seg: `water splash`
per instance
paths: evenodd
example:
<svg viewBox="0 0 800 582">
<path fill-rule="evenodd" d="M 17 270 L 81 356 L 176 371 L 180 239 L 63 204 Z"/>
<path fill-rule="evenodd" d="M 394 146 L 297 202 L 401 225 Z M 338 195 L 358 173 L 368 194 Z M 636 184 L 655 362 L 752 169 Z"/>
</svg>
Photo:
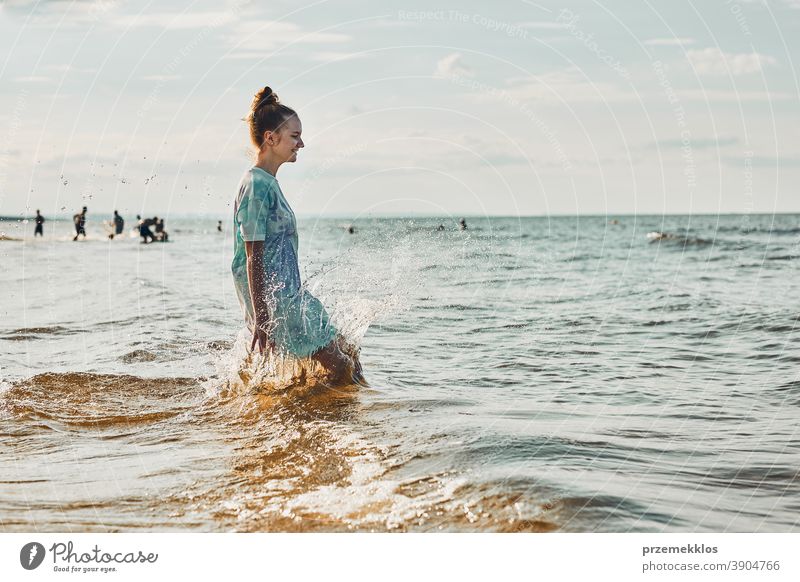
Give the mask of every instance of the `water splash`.
<svg viewBox="0 0 800 582">
<path fill-rule="evenodd" d="M 303 285 L 303 290 L 321 299 L 326 306 L 332 323 L 339 333 L 338 343 L 341 351 L 355 359 L 359 357 L 364 336 L 373 323 L 389 314 L 402 310 L 411 304 L 411 291 L 421 285 L 420 281 L 407 278 L 388 278 L 376 270 L 360 269 L 351 257 L 340 257 L 308 278 Z M 232 347 L 228 351 L 222 350 L 213 355 L 216 373 L 205 382 L 208 394 L 219 394 L 223 391 L 268 393 L 293 388 L 332 384 L 323 366 L 311 358 L 297 358 L 287 354 L 269 351 L 263 354 L 251 352 L 252 334 L 244 328 L 239 330 Z M 362 260 L 375 261 L 375 257 L 362 256 Z"/>
</svg>

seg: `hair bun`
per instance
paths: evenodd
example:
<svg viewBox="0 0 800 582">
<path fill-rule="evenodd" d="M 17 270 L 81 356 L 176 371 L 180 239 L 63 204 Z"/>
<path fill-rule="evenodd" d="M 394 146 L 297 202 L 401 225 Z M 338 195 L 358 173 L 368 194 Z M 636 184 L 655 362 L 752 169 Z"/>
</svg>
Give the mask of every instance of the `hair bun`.
<svg viewBox="0 0 800 582">
<path fill-rule="evenodd" d="M 276 95 L 268 85 L 256 94 L 253 101 L 252 110 L 255 111 L 261 107 L 273 105 L 277 104 L 279 101 L 277 94 Z"/>
</svg>

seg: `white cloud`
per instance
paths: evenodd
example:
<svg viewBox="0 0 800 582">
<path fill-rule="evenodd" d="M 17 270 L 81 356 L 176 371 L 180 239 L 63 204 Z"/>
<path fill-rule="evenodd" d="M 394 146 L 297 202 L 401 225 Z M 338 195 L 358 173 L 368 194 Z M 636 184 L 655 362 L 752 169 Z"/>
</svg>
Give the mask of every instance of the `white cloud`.
<svg viewBox="0 0 800 582">
<path fill-rule="evenodd" d="M 453 53 L 441 59 L 437 62 L 437 66 L 434 74 L 439 77 L 473 77 L 474 73 L 472 69 L 464 63 L 461 53 Z"/>
<path fill-rule="evenodd" d="M 77 67 L 72 64 L 50 64 L 48 65 L 43 65 L 41 70 L 51 71 L 59 73 L 68 73 L 73 74 L 80 73 L 93 74 L 98 72 L 96 68 Z"/>
<path fill-rule="evenodd" d="M 63 1 L 58 2 L 54 1 L 46 2 L 39 0 L 0 0 L 0 13 L 6 13 L 10 18 L 25 19 L 25 25 L 41 28 L 56 28 L 61 29 L 69 27 L 89 25 L 99 23 L 107 24 L 114 21 L 113 16 L 116 8 L 121 4 L 122 0 L 77 0 L 69 2 Z"/>
<path fill-rule="evenodd" d="M 578 70 L 573 68 L 561 71 L 553 71 L 540 75 L 532 75 L 528 77 L 517 77 L 506 80 L 510 88 L 506 91 L 510 96 L 524 101 L 533 100 L 556 103 L 560 102 L 595 101 L 615 101 L 636 99 L 635 93 L 623 91 L 617 85 L 607 82 L 593 81 L 580 74 Z"/>
<path fill-rule="evenodd" d="M 211 11 L 205 12 L 168 13 L 167 12 L 118 16 L 109 20 L 113 25 L 120 28 L 151 27 L 166 30 L 192 29 L 221 26 L 237 19 L 236 13 L 232 11 Z"/>
<path fill-rule="evenodd" d="M 759 72 L 766 66 L 777 64 L 776 58 L 755 52 L 749 53 L 726 53 L 715 46 L 703 49 L 687 51 L 686 55 L 690 63 L 697 73 L 709 75 L 741 75 Z"/>
<path fill-rule="evenodd" d="M 732 146 L 740 143 L 740 138 L 733 136 L 698 137 L 692 136 L 691 141 L 691 147 L 698 150 L 705 149 L 717 149 Z M 679 137 L 669 139 L 664 139 L 649 143 L 646 147 L 658 149 L 680 149 L 686 146 L 685 140 Z"/>
<path fill-rule="evenodd" d="M 673 37 L 671 38 L 655 38 L 647 40 L 642 44 L 649 46 L 679 46 L 693 44 L 697 41 L 689 37 Z"/>
<path fill-rule="evenodd" d="M 313 53 L 309 58 L 314 61 L 325 62 L 330 62 L 356 59 L 365 57 L 365 54 L 361 53 L 347 52 L 324 51 Z"/>
<path fill-rule="evenodd" d="M 748 91 L 705 90 L 700 89 L 696 90 L 686 90 L 676 91 L 676 95 L 683 100 L 718 101 L 729 101 L 733 102 L 750 101 L 772 101 L 792 99 L 795 97 L 792 94 L 781 92 Z"/>
<path fill-rule="evenodd" d="M 325 45 L 345 43 L 353 39 L 350 35 L 339 33 L 312 31 L 306 30 L 294 23 L 283 21 L 255 20 L 248 20 L 237 23 L 228 37 L 228 42 L 233 45 L 235 50 L 247 53 L 259 53 L 265 57 L 265 51 L 270 51 L 293 43 L 314 44 L 321 44 Z"/>
<path fill-rule="evenodd" d="M 153 74 L 155 75 L 148 75 L 140 77 L 140 80 L 147 81 L 151 81 L 162 82 L 176 80 L 180 79 L 181 77 L 177 75 Z"/>
<path fill-rule="evenodd" d="M 268 56 L 267 53 L 260 51 L 244 51 L 242 52 L 233 52 L 222 56 L 221 59 L 242 60 L 263 60 Z"/>
<path fill-rule="evenodd" d="M 561 22 L 543 21 L 528 21 L 519 23 L 519 26 L 523 28 L 534 29 L 563 29 L 567 27 L 566 23 Z"/>
</svg>

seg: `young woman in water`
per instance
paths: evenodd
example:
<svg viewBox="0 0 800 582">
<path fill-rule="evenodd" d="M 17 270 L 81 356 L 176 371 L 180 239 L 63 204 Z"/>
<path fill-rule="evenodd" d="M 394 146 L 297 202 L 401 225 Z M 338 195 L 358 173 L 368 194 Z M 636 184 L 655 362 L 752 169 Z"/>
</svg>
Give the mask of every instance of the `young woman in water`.
<svg viewBox="0 0 800 582">
<path fill-rule="evenodd" d="M 247 326 L 253 334 L 250 349 L 262 353 L 267 349 L 293 355 L 298 358 L 310 358 L 323 366 L 330 381 L 338 382 L 361 381 L 361 368 L 356 351 L 350 347 L 332 325 L 323 305 L 301 285 L 298 261 L 298 241 L 295 216 L 282 192 L 276 176 L 278 170 L 284 162 L 296 162 L 298 152 L 304 145 L 301 137 L 302 126 L 296 111 L 281 103 L 269 87 L 265 87 L 254 98 L 248 118 L 251 140 L 257 151 L 257 162 L 241 179 L 234 207 L 234 256 L 232 267 L 235 285 Z"/>
</svg>

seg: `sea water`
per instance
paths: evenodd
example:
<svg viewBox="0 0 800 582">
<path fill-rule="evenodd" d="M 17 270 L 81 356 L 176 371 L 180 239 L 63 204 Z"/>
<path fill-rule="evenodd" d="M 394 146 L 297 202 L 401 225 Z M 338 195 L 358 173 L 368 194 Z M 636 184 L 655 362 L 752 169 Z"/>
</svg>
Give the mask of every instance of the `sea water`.
<svg viewBox="0 0 800 582">
<path fill-rule="evenodd" d="M 736 532 L 797 531 L 800 515 L 800 332 L 800 215 L 467 218 L 467 230 L 458 229 L 457 217 L 298 220 L 302 271 L 307 287 L 326 304 L 336 326 L 360 348 L 368 386 L 275 385 L 242 373 L 249 343 L 231 279 L 232 236 L 227 219 L 220 234 L 215 219 L 166 217 L 171 242 L 143 245 L 133 232 L 110 240 L 100 222 L 89 218 L 86 241 L 72 242 L 72 222 L 49 221 L 43 238 L 34 240 L 32 223 L 0 221 L 0 475 L 0 531 L 709 531 Z"/>
</svg>

